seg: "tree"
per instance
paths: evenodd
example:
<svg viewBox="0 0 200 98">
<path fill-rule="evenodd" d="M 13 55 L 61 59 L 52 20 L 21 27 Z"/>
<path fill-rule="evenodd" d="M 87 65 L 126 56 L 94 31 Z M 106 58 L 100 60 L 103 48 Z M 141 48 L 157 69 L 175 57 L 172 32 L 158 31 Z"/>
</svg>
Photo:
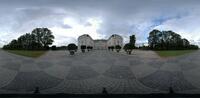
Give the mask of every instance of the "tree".
<svg viewBox="0 0 200 98">
<path fill-rule="evenodd" d="M 111 48 L 109 45 L 108 48 L 109 52 Z"/>
<path fill-rule="evenodd" d="M 134 48 L 135 46 L 136 39 L 135 35 L 131 35 L 133 36 L 130 36 L 130 40 L 129 42 Z"/>
<path fill-rule="evenodd" d="M 4 48 L 8 49 L 27 50 L 36 50 L 47 49 L 49 48 L 49 44 L 50 46 L 53 42 L 54 36 L 53 36 L 51 31 L 46 28 L 37 28 L 33 30 L 32 33 L 27 33 L 23 35 L 22 35 L 16 40 L 11 41 L 7 46 L 6 44 Z"/>
<path fill-rule="evenodd" d="M 57 50 L 67 50 L 67 46 L 59 46 L 61 47 L 57 47 Z"/>
<path fill-rule="evenodd" d="M 74 55 L 75 51 L 77 50 L 77 46 L 73 43 L 69 44 L 68 45 L 68 49 L 70 53 L 70 55 Z"/>
<path fill-rule="evenodd" d="M 87 50 L 90 51 L 91 50 L 91 46 L 87 46 Z"/>
<path fill-rule="evenodd" d="M 86 45 L 81 45 L 81 49 L 82 53 L 85 53 Z"/>
<path fill-rule="evenodd" d="M 126 54 L 131 54 L 132 51 L 134 46 L 132 44 L 128 43 L 126 44 L 125 45 L 123 49 L 128 53 Z"/>
<path fill-rule="evenodd" d="M 150 49 L 157 50 L 173 50 L 186 49 L 190 49 L 189 45 L 190 47 L 190 45 L 189 41 L 186 39 L 182 39 L 180 35 L 172 31 L 164 31 L 154 30 L 149 33 L 148 41 Z"/>
<path fill-rule="evenodd" d="M 121 46 L 120 45 L 116 45 L 115 48 L 118 53 L 121 49 Z"/>
<path fill-rule="evenodd" d="M 87 50 L 90 51 L 94 48 L 91 46 L 87 46 Z"/>
<path fill-rule="evenodd" d="M 149 35 L 148 40 L 149 46 L 152 50 L 153 49 L 155 48 L 157 44 L 158 36 L 157 35 L 161 32 L 158 30 L 154 30 L 150 32 Z"/>
<path fill-rule="evenodd" d="M 188 49 L 192 49 L 196 50 L 200 48 L 196 45 L 190 45 L 189 44 Z"/>
<path fill-rule="evenodd" d="M 190 42 L 186 39 L 184 38 L 183 40 L 182 38 L 183 46 L 186 50 L 190 45 Z"/>
<path fill-rule="evenodd" d="M 15 39 L 11 41 L 10 46 L 11 44 L 11 49 L 17 49 L 18 48 L 18 44 L 17 39 L 16 41 Z"/>
<path fill-rule="evenodd" d="M 40 45 L 37 43 L 36 44 L 35 37 L 35 36 L 29 33 L 27 33 L 23 35 L 18 38 L 18 43 L 20 47 L 20 49 L 31 50 L 39 50 L 39 48 L 37 48 L 42 46 Z"/>
<path fill-rule="evenodd" d="M 54 36 L 53 37 L 52 32 L 47 28 L 37 28 L 33 30 L 31 34 L 33 34 L 35 36 L 36 40 L 36 42 L 42 44 L 43 47 L 47 47 L 53 43 L 54 41 L 53 42 Z"/>
<path fill-rule="evenodd" d="M 115 47 L 114 46 L 110 46 L 110 49 L 113 51 Z"/>
<path fill-rule="evenodd" d="M 2 49 L 6 50 L 10 50 L 10 46 L 8 45 L 4 45 Z"/>
<path fill-rule="evenodd" d="M 93 48 L 94 47 L 90 46 L 90 49 L 93 50 Z"/>
<path fill-rule="evenodd" d="M 53 50 L 57 50 L 57 48 L 54 44 L 51 48 Z"/>
</svg>

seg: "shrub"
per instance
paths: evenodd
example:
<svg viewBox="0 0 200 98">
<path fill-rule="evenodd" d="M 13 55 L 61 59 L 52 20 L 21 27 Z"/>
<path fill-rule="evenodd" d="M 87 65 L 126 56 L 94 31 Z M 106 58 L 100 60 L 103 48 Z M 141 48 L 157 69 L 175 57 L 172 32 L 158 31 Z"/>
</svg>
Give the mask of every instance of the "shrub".
<svg viewBox="0 0 200 98">
<path fill-rule="evenodd" d="M 86 47 L 86 45 L 81 45 L 81 50 L 84 54 Z"/>
<path fill-rule="evenodd" d="M 77 48 L 77 46 L 73 43 L 72 43 L 68 45 L 68 50 L 76 50 Z"/>
<path fill-rule="evenodd" d="M 77 51 L 77 46 L 73 43 L 72 43 L 68 45 L 68 49 L 70 53 L 70 55 L 74 55 L 75 51 Z"/>
<path fill-rule="evenodd" d="M 74 55 L 75 53 L 75 51 L 69 51 L 70 53 L 70 55 Z"/>
<path fill-rule="evenodd" d="M 51 48 L 48 46 L 44 46 L 45 51 L 46 50 L 49 50 Z"/>
<path fill-rule="evenodd" d="M 115 48 L 118 53 L 121 49 L 121 46 L 120 45 L 116 45 Z"/>
<path fill-rule="evenodd" d="M 91 50 L 91 46 L 87 46 L 87 50 L 90 51 Z"/>
<path fill-rule="evenodd" d="M 149 50 L 150 49 L 149 46 L 141 46 L 137 49 L 145 50 Z"/>
<path fill-rule="evenodd" d="M 195 50 L 200 48 L 196 45 L 189 45 L 189 49 L 194 49 Z"/>
<path fill-rule="evenodd" d="M 110 46 L 110 49 L 113 51 L 115 47 L 114 46 Z"/>
<path fill-rule="evenodd" d="M 67 50 L 67 46 L 59 46 L 61 47 L 56 47 L 57 50 Z"/>
<path fill-rule="evenodd" d="M 109 52 L 111 48 L 110 47 L 109 45 L 108 48 Z"/>
<path fill-rule="evenodd" d="M 78 46 L 75 47 L 75 52 L 77 52 L 78 48 Z"/>
<path fill-rule="evenodd" d="M 54 44 L 51 48 L 53 50 L 57 50 L 57 48 Z"/>
<path fill-rule="evenodd" d="M 134 48 L 134 46 L 128 43 L 129 44 L 125 44 L 124 49 L 127 53 L 127 54 L 131 54 L 131 53 Z"/>
</svg>

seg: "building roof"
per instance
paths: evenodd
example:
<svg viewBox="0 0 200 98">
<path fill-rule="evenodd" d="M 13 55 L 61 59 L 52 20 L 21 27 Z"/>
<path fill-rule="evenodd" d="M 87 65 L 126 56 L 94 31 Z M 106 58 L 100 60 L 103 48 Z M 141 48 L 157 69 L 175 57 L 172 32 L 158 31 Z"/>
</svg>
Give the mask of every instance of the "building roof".
<svg viewBox="0 0 200 98">
<path fill-rule="evenodd" d="M 79 35 L 78 39 L 82 37 L 88 37 L 93 40 L 91 36 L 87 34 L 84 34 L 80 36 Z"/>
<path fill-rule="evenodd" d="M 121 36 L 117 34 L 114 34 L 110 36 L 108 40 L 112 38 L 113 37 L 117 36 L 123 38 Z"/>
</svg>

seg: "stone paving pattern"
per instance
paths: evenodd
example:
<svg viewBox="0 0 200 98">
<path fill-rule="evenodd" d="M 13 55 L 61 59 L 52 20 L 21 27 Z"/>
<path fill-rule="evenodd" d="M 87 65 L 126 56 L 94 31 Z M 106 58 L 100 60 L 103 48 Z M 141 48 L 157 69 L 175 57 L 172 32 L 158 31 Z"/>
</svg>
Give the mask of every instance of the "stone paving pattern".
<svg viewBox="0 0 200 98">
<path fill-rule="evenodd" d="M 132 55 L 126 55 L 123 51 L 119 53 L 103 50 L 96 50 L 84 53 L 79 52 L 73 56 L 69 55 L 68 51 L 50 51 L 41 57 L 36 59 L 20 56 L 13 54 L 0 50 L 0 93 L 32 93 L 36 87 L 39 87 L 41 93 L 63 93 L 84 94 L 88 94 L 101 93 L 103 87 L 106 87 L 108 93 L 119 94 L 136 94 L 140 93 L 144 94 L 151 93 L 168 93 L 170 87 L 172 87 L 175 92 L 182 93 L 200 93 L 200 51 L 186 55 L 173 58 L 161 58 L 156 55 L 153 51 L 148 51 L 134 50 Z"/>
</svg>

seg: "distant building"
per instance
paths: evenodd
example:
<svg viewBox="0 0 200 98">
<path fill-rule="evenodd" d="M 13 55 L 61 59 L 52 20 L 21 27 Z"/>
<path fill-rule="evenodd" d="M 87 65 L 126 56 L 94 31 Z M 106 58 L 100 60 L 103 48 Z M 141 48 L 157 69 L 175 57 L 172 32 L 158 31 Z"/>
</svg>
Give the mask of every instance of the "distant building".
<svg viewBox="0 0 200 98">
<path fill-rule="evenodd" d="M 122 48 L 123 44 L 123 39 L 120 35 L 114 34 L 107 39 L 108 40 L 104 39 L 101 39 L 93 40 L 92 37 L 91 37 L 87 34 L 85 34 L 78 37 L 78 47 L 80 50 L 81 45 L 91 46 L 95 49 L 102 49 L 100 50 L 104 49 L 108 49 L 109 46 L 113 46 L 120 45 Z"/>
<path fill-rule="evenodd" d="M 107 44 L 107 40 L 103 39 L 97 39 L 99 40 L 94 40 L 94 47 L 93 45 L 94 49 L 107 49 L 108 45 Z"/>
</svg>

